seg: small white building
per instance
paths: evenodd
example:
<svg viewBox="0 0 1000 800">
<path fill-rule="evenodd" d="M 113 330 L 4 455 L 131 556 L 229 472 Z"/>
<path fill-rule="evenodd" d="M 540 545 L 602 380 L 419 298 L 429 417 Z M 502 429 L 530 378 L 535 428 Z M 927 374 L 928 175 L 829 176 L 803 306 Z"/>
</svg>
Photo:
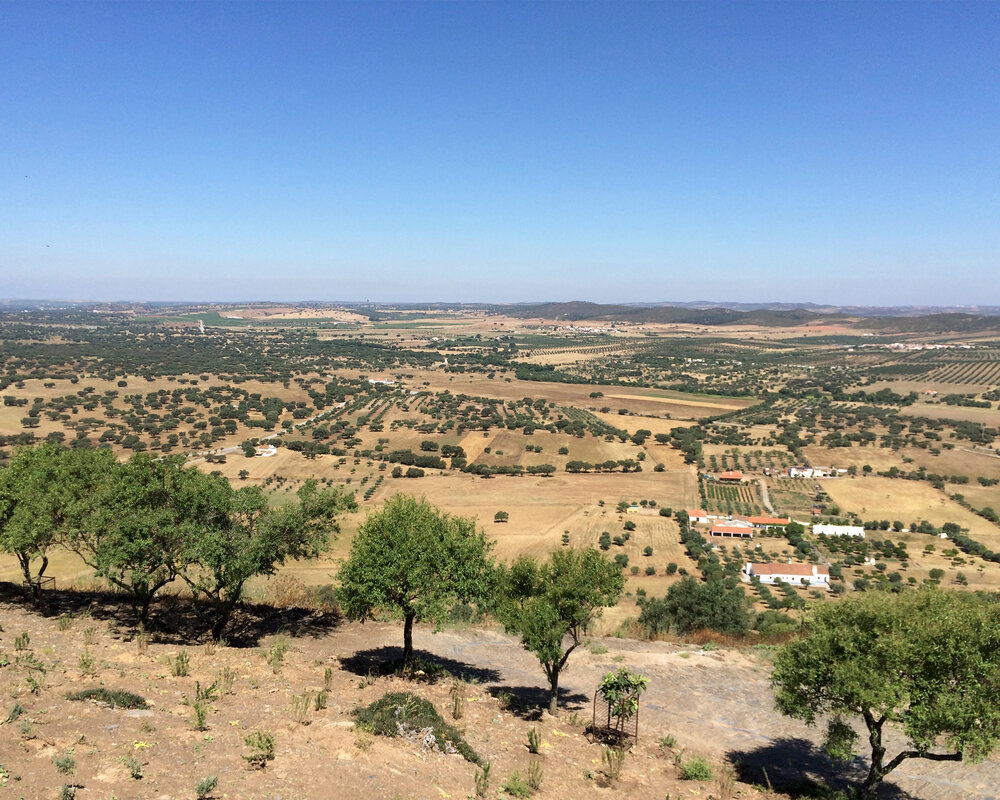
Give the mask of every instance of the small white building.
<svg viewBox="0 0 1000 800">
<path fill-rule="evenodd" d="M 782 582 L 797 586 L 802 585 L 829 587 L 829 571 L 827 566 L 811 564 L 774 563 L 755 564 L 747 561 L 743 573 L 749 578 L 758 577 L 762 584 L 774 584 Z"/>
<path fill-rule="evenodd" d="M 706 511 L 702 509 L 689 509 L 687 512 L 690 523 L 695 524 L 708 524 L 710 520 Z"/>
<path fill-rule="evenodd" d="M 817 535 L 822 534 L 829 536 L 848 536 L 860 538 L 865 538 L 865 531 L 863 527 L 859 526 L 834 525 L 828 524 L 817 524 L 812 526 L 812 532 Z"/>
</svg>

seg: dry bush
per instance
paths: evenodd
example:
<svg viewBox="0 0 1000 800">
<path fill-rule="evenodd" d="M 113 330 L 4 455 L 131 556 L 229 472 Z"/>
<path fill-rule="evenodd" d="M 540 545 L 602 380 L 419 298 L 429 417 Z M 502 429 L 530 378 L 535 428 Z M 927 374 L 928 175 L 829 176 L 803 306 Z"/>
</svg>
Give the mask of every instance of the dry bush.
<svg viewBox="0 0 1000 800">
<path fill-rule="evenodd" d="M 266 595 L 267 603 L 275 607 L 304 607 L 308 605 L 308 597 L 305 585 L 299 579 L 289 575 L 279 575 L 269 583 Z"/>
</svg>

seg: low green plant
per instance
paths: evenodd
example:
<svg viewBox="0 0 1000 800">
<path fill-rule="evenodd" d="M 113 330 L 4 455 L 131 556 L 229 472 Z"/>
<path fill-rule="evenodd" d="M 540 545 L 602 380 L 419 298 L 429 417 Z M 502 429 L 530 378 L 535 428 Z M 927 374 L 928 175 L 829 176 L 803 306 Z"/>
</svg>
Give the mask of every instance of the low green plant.
<svg viewBox="0 0 1000 800">
<path fill-rule="evenodd" d="M 63 755 L 57 755 L 53 756 L 52 761 L 58 772 L 65 775 L 71 775 L 75 771 L 76 763 L 70 751 Z"/>
<path fill-rule="evenodd" d="M 26 682 L 30 693 L 36 696 L 40 694 L 43 687 L 42 681 L 29 673 L 26 677 Z"/>
<path fill-rule="evenodd" d="M 603 655 L 608 653 L 608 649 L 605 645 L 598 643 L 593 643 L 589 645 L 589 651 L 594 655 Z"/>
<path fill-rule="evenodd" d="M 673 734 L 668 734 L 668 735 L 661 737 L 658 742 L 660 749 L 673 749 L 676 745 L 676 738 Z"/>
<path fill-rule="evenodd" d="M 485 800 L 489 791 L 490 781 L 491 762 L 486 762 L 477 770 L 474 777 L 475 783 L 475 796 L 476 800 Z"/>
<path fill-rule="evenodd" d="M 141 764 L 132 756 L 125 756 L 120 759 L 122 763 L 126 768 L 133 779 L 140 780 L 143 778 L 143 769 Z"/>
<path fill-rule="evenodd" d="M 218 785 L 218 776 L 213 775 L 205 777 L 196 784 L 196 796 L 197 800 L 209 800 Z"/>
<path fill-rule="evenodd" d="M 251 768 L 264 769 L 268 761 L 274 760 L 275 754 L 275 748 L 274 737 L 270 732 L 256 731 L 244 738 L 244 742 L 249 749 L 248 753 L 241 756 Z"/>
<path fill-rule="evenodd" d="M 72 626 L 73 618 L 71 614 L 63 614 L 58 618 L 57 623 L 58 630 L 63 632 L 67 630 Z"/>
<path fill-rule="evenodd" d="M 536 760 L 532 760 L 529 764 L 527 772 L 527 782 L 532 792 L 536 792 L 540 790 L 542 782 L 543 773 L 543 769 L 540 761 Z"/>
<path fill-rule="evenodd" d="M 202 731 L 207 730 L 207 718 L 211 708 L 210 704 L 205 700 L 196 700 L 191 704 L 194 716 L 193 723 L 195 730 Z"/>
<path fill-rule="evenodd" d="M 284 657 L 290 648 L 287 642 L 281 638 L 272 643 L 267 656 L 267 662 L 271 667 L 273 672 L 277 674 L 283 665 Z"/>
<path fill-rule="evenodd" d="M 110 689 L 103 687 L 99 687 L 68 694 L 67 699 L 73 701 L 82 701 L 91 700 L 114 708 L 137 709 L 148 709 L 148 703 L 144 698 L 138 695 L 124 690 Z"/>
<path fill-rule="evenodd" d="M 67 785 L 63 785 L 60 790 L 59 796 L 59 800 L 74 800 L 76 796 L 76 786 Z"/>
<path fill-rule="evenodd" d="M 532 791 L 530 785 L 521 777 L 516 769 L 501 786 L 501 790 L 510 797 L 519 798 L 527 798 L 531 796 Z"/>
<path fill-rule="evenodd" d="M 23 715 L 27 713 L 27 709 L 18 702 L 15 702 L 6 718 L 2 724 L 11 724 Z"/>
<path fill-rule="evenodd" d="M 78 668 L 83 676 L 91 677 L 95 676 L 97 672 L 96 667 L 96 660 L 92 654 L 87 648 L 81 654 L 78 663 Z"/>
<path fill-rule="evenodd" d="M 316 693 L 314 705 L 314 709 L 318 712 L 327 708 L 328 702 L 328 691 L 324 689 Z"/>
<path fill-rule="evenodd" d="M 227 665 L 220 672 L 215 682 L 218 687 L 221 694 L 226 695 L 232 694 L 237 672 Z"/>
<path fill-rule="evenodd" d="M 14 651 L 20 651 L 27 650 L 30 646 L 30 635 L 25 631 L 14 638 Z"/>
<path fill-rule="evenodd" d="M 96 641 L 97 629 L 93 626 L 89 626 L 83 630 L 83 641 L 85 646 L 92 646 Z"/>
<path fill-rule="evenodd" d="M 536 727 L 533 726 L 528 729 L 527 738 L 527 746 L 530 753 L 535 754 L 539 753 L 541 742 L 541 735 Z"/>
<path fill-rule="evenodd" d="M 189 673 L 190 659 L 186 651 L 180 651 L 175 658 L 170 661 L 171 669 L 171 674 L 175 677 L 187 677 Z"/>
<path fill-rule="evenodd" d="M 197 701 L 210 701 L 216 699 L 218 693 L 217 688 L 217 683 L 214 682 L 203 689 L 198 681 L 196 681 L 196 691 L 195 696 Z"/>
<path fill-rule="evenodd" d="M 481 766 L 481 758 L 469 745 L 458 730 L 446 723 L 431 703 L 408 692 L 389 693 L 366 707 L 355 709 L 353 713 L 359 727 L 377 735 L 395 737 L 402 731 L 422 731 L 430 728 L 438 748 L 445 752 L 458 752 L 468 761 Z"/>
<path fill-rule="evenodd" d="M 324 677 L 323 686 L 324 690 L 328 692 L 332 690 L 333 671 L 332 667 L 327 667 L 324 672 Z"/>
<path fill-rule="evenodd" d="M 314 698 L 311 691 L 306 691 L 299 695 L 293 696 L 292 703 L 293 718 L 297 723 L 305 725 L 309 724 L 309 714 L 314 702 Z"/>
<path fill-rule="evenodd" d="M 625 762 L 626 752 L 623 747 L 611 747 L 605 746 L 602 751 L 602 759 L 603 771 L 609 780 L 616 780 L 620 777 Z"/>
<path fill-rule="evenodd" d="M 461 719 L 464 714 L 465 694 L 464 688 L 460 682 L 456 681 L 450 688 L 450 696 L 452 705 L 451 710 L 453 719 L 457 720 Z"/>
<path fill-rule="evenodd" d="M 705 759 L 699 756 L 694 756 L 680 764 L 680 778 L 683 780 L 704 781 L 708 781 L 712 779 L 714 772 L 711 764 Z"/>
</svg>

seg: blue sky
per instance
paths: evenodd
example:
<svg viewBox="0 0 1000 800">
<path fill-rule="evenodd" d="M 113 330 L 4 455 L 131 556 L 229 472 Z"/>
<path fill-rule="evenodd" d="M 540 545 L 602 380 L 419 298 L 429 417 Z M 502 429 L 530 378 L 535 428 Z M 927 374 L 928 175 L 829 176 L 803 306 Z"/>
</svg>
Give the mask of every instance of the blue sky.
<svg viewBox="0 0 1000 800">
<path fill-rule="evenodd" d="M 628 301 L 688 300 L 799 301 L 869 304 L 1000 303 L 1000 3 L 651 3 L 643 2 L 423 3 L 80 3 L 2 2 L 0 6 L 0 297 L 155 300 Z"/>
</svg>

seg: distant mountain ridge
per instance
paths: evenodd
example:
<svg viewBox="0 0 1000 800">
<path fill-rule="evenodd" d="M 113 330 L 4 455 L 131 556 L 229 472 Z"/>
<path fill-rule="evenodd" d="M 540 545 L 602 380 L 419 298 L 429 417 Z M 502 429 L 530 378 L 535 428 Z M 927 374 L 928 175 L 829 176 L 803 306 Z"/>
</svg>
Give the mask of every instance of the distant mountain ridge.
<svg viewBox="0 0 1000 800">
<path fill-rule="evenodd" d="M 887 308 L 822 306 L 802 307 L 810 304 L 732 304 L 726 305 L 693 303 L 627 304 L 600 304 L 584 301 L 524 304 L 494 307 L 502 312 L 516 317 L 574 321 L 587 320 L 636 323 L 687 324 L 710 326 L 741 324 L 788 327 L 812 323 L 827 323 L 888 332 L 974 331 L 1000 329 L 1000 307 L 976 307 L 976 312 L 912 307 Z"/>
</svg>

